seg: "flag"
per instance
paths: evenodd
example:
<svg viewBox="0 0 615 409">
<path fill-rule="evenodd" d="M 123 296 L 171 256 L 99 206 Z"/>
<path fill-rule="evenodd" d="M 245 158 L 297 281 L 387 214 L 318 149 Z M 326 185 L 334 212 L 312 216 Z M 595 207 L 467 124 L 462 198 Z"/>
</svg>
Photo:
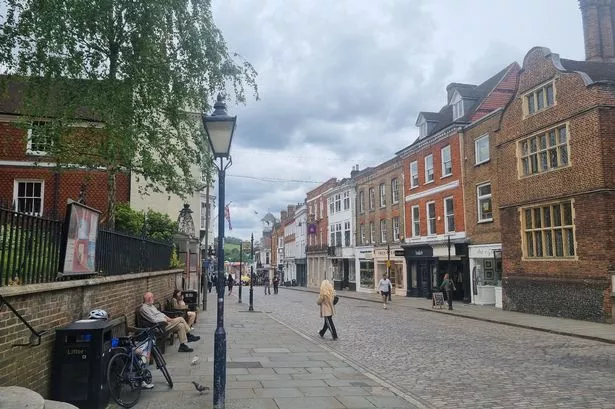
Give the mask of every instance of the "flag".
<svg viewBox="0 0 615 409">
<path fill-rule="evenodd" d="M 225 218 L 228 222 L 229 226 L 229 230 L 232 230 L 232 228 L 230 214 L 230 210 L 229 205 L 228 203 L 225 207 Z"/>
</svg>

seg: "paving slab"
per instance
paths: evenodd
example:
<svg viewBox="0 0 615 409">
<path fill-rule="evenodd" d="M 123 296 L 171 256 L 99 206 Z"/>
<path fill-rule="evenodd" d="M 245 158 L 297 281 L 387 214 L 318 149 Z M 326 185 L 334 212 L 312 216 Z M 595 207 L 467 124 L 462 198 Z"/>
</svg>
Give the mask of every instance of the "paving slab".
<svg viewBox="0 0 615 409">
<path fill-rule="evenodd" d="M 254 314 L 243 312 L 247 306 L 237 303 L 237 298 L 231 296 L 225 300 L 225 328 L 227 336 L 227 352 L 225 409 L 253 409 L 354 408 L 375 408 L 374 403 L 368 399 L 398 398 L 405 403 L 403 408 L 417 408 L 392 391 L 383 386 L 327 347 L 327 341 L 312 339 L 273 318 L 267 313 Z M 141 398 L 134 409 L 154 409 L 176 407 L 184 409 L 199 408 L 213 408 L 213 344 L 216 325 L 215 297 L 208 297 L 208 311 L 199 311 L 194 333 L 201 336 L 201 340 L 189 344 L 195 351 L 191 353 L 178 353 L 177 345 L 167 346 L 165 360 L 175 384 L 172 389 L 167 386 L 160 372 L 152 367 L 154 389 L 142 391 Z M 194 389 L 193 381 L 211 387 L 209 393 L 200 393 Z M 190 364 L 195 356 L 200 357 L 195 365 Z M 111 403 L 112 408 L 118 407 Z"/>
</svg>

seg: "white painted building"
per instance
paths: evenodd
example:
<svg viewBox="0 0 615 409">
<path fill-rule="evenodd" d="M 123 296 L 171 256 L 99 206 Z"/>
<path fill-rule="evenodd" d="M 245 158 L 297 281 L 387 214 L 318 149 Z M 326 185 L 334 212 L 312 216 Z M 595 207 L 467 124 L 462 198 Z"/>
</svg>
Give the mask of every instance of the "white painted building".
<svg viewBox="0 0 615 409">
<path fill-rule="evenodd" d="M 307 207 L 306 202 L 298 206 L 295 211 L 295 251 L 294 253 L 296 269 L 296 282 L 298 286 L 307 286 L 307 259 L 306 255 L 307 235 Z"/>
<path fill-rule="evenodd" d="M 348 288 L 349 290 L 356 291 L 355 234 L 355 204 L 356 194 L 355 183 L 351 178 L 341 180 L 335 187 L 326 192 L 327 203 L 328 207 L 328 242 L 330 249 L 329 254 L 330 266 L 335 285 L 337 289 L 343 289 Z"/>
</svg>

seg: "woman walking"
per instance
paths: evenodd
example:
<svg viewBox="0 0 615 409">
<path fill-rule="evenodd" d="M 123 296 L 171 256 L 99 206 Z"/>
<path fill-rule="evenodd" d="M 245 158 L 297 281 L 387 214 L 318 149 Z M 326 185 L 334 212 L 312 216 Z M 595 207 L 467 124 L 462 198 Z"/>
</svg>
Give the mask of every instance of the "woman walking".
<svg viewBox="0 0 615 409">
<path fill-rule="evenodd" d="M 324 318 L 324 326 L 319 332 L 320 337 L 323 338 L 328 328 L 329 329 L 334 340 L 337 340 L 337 333 L 332 318 L 335 312 L 333 302 L 335 296 L 335 292 L 331 283 L 327 280 L 323 280 L 320 287 L 320 294 L 316 304 L 320 306 L 320 316 Z"/>
<path fill-rule="evenodd" d="M 448 308 L 449 310 L 453 310 L 452 303 L 452 292 L 456 290 L 456 288 L 454 282 L 449 278 L 449 274 L 447 273 L 444 277 L 443 281 L 440 286 L 440 289 L 444 289 L 446 293 L 448 304 Z"/>
<path fill-rule="evenodd" d="M 387 301 L 389 297 L 392 286 L 392 285 L 386 274 L 384 274 L 382 279 L 379 281 L 378 288 L 383 300 L 383 308 L 387 310 Z"/>
<path fill-rule="evenodd" d="M 234 279 L 231 273 L 229 273 L 227 282 L 228 288 L 228 295 L 231 295 L 234 283 Z"/>
</svg>

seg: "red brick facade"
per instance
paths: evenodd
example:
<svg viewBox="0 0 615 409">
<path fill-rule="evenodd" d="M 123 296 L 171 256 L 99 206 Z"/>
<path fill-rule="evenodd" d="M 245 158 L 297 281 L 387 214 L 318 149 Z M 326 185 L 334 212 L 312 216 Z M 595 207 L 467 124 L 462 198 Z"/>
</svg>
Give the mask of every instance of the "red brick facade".
<svg viewBox="0 0 615 409">
<path fill-rule="evenodd" d="M 106 215 L 108 203 L 107 172 L 98 170 L 74 169 L 57 169 L 52 162 L 52 158 L 45 156 L 27 154 L 27 132 L 18 128 L 5 115 L 4 122 L 0 122 L 0 203 L 7 205 L 13 205 L 16 194 L 16 181 L 42 181 L 43 206 L 42 215 L 54 219 L 63 217 L 66 203 L 68 199 L 78 200 L 82 184 L 86 186 L 85 197 L 87 205 L 102 211 Z M 121 173 L 116 176 L 116 202 L 128 202 L 130 197 L 130 175 L 126 173 Z"/>
<path fill-rule="evenodd" d="M 612 318 L 609 267 L 614 264 L 615 202 L 615 142 L 612 137 L 615 132 L 615 88 L 611 82 L 594 81 L 610 68 L 615 72 L 615 64 L 598 66 L 605 71 L 596 71 L 596 65 L 587 65 L 589 73 L 576 73 L 583 63 L 562 60 L 546 48 L 534 48 L 526 55 L 520 76 L 518 94 L 503 114 L 501 129 L 495 133 L 495 164 L 501 220 L 503 252 L 503 297 L 504 309 L 600 321 Z M 543 142 L 540 135 L 546 134 L 545 142 L 552 146 L 549 139 L 551 130 L 556 130 L 559 136 L 560 129 L 567 134 L 567 159 L 560 153 L 558 165 L 553 167 L 551 154 L 544 159 L 538 153 L 535 172 L 527 172 L 523 160 L 524 142 L 529 141 L 529 152 L 540 151 Z M 528 113 L 527 97 L 550 83 L 553 87 L 553 104 L 534 113 Z M 566 221 L 556 221 L 565 203 L 571 203 L 574 241 L 567 239 L 567 230 L 550 227 L 568 225 Z M 534 210 L 543 216 L 528 216 L 526 211 L 533 206 L 557 206 L 549 210 Z M 575 66 L 575 70 L 565 70 L 565 66 Z M 562 252 L 556 255 L 563 239 Z M 538 143 L 532 148 L 531 142 L 535 139 Z M 563 210 L 562 218 L 566 219 L 567 212 Z M 563 232 L 564 239 L 557 238 Z"/>
</svg>

